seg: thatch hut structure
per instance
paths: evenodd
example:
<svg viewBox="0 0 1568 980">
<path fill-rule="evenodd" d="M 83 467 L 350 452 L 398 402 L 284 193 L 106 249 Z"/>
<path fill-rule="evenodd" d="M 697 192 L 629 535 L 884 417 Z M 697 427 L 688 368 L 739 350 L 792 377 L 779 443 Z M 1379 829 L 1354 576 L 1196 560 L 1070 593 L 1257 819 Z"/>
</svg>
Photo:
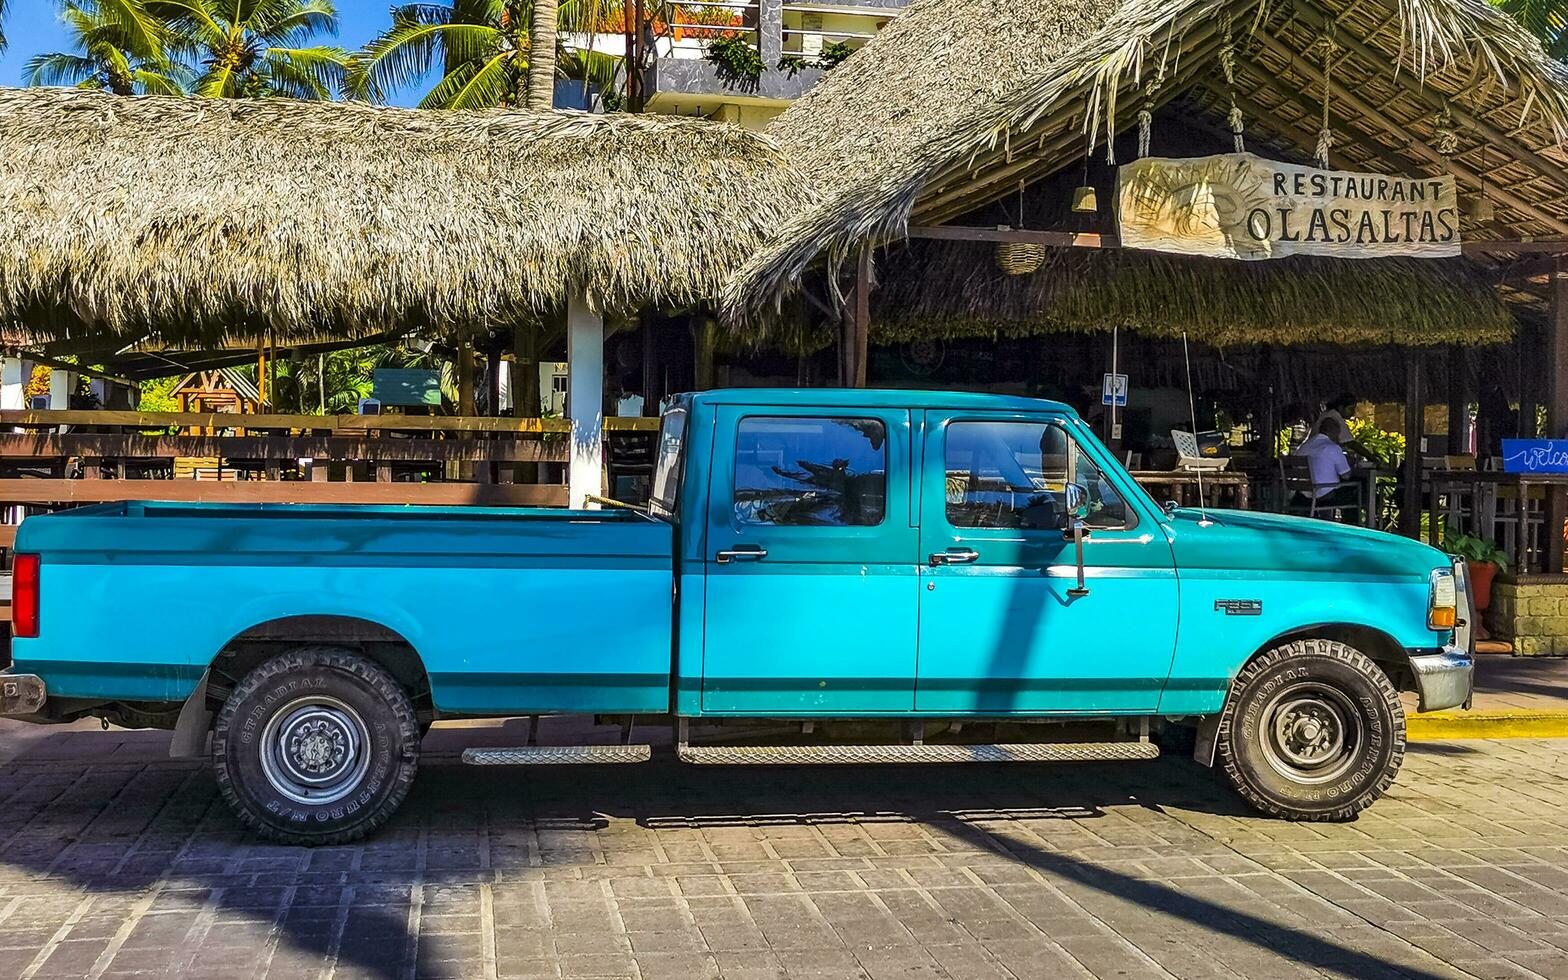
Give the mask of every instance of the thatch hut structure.
<svg viewBox="0 0 1568 980">
<path fill-rule="evenodd" d="M 809 193 L 771 141 L 737 127 L 665 117 L 510 111 L 438 113 L 358 104 L 119 97 L 87 90 L 0 90 L 0 319 L 47 338 L 110 336 L 199 342 L 266 333 L 277 339 L 365 335 L 403 328 L 452 335 L 528 321 L 579 293 L 596 312 L 628 312 L 646 305 L 684 306 L 713 296 L 727 275 L 758 248 L 768 231 L 811 202 Z"/>
<path fill-rule="evenodd" d="M 1568 430 L 1568 283 L 1550 273 L 1568 266 L 1568 71 L 1503 11 L 1479 0 L 921 0 L 772 123 L 768 131 L 810 182 L 817 200 L 778 229 L 726 287 L 722 309 L 732 321 L 766 322 L 800 310 L 820 310 L 840 333 L 840 376 L 851 384 L 864 380 L 868 343 L 1125 331 L 1151 340 L 1190 337 L 1214 352 L 1261 345 L 1398 345 L 1401 351 L 1509 342 L 1519 322 L 1541 325 L 1547 337 L 1525 357 L 1534 376 L 1521 415 L 1534 418 L 1534 398 L 1545 402 L 1553 436 Z M 1454 178 L 1460 205 L 1463 258 L 1338 260 L 1313 256 L 1249 263 L 1121 250 L 1115 213 L 1116 165 L 1138 157 L 1203 157 L 1243 149 L 1273 160 L 1384 175 Z M 1420 435 L 1423 356 L 1384 355 L 1383 364 L 1403 365 L 1407 426 Z M 997 268 L 1002 249 L 1025 243 L 1047 251 L 1037 270 Z M 1100 206 L 1071 207 L 1078 185 L 1094 186 Z M 1447 375 L 1462 379 L 1467 369 L 1450 353 Z M 1568 515 L 1568 499 L 1554 497 L 1554 519 Z M 1405 492 L 1419 494 L 1420 480 L 1412 471 Z"/>
<path fill-rule="evenodd" d="M 1076 166 L 1137 125 L 1140 113 L 1176 119 L 1176 126 L 1227 130 L 1232 97 L 1240 110 L 1248 145 L 1307 158 L 1315 149 L 1326 108 L 1335 166 L 1386 173 L 1455 174 L 1462 192 L 1494 202 L 1493 218 L 1464 227 L 1465 240 L 1568 235 L 1568 163 L 1561 146 L 1568 129 L 1568 73 L 1504 12 L 1478 0 L 1055 0 L 1039 4 L 987 0 L 922 0 L 770 124 L 768 132 L 811 183 L 818 200 L 792 217 L 742 269 L 725 293 L 730 313 L 753 311 L 788 293 L 820 256 L 842 265 L 862 247 L 904 240 L 912 227 L 954 223 L 1044 178 Z"/>
</svg>

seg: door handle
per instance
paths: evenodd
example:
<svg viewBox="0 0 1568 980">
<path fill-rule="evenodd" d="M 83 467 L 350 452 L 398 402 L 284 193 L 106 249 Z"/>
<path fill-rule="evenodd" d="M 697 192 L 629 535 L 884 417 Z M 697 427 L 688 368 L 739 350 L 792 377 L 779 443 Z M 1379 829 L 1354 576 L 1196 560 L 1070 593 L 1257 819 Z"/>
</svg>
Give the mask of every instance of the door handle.
<svg viewBox="0 0 1568 980">
<path fill-rule="evenodd" d="M 727 564 L 740 561 L 757 561 L 766 557 L 767 553 L 766 549 L 751 545 L 742 545 L 732 549 L 719 550 L 714 558 L 718 564 Z"/>
<path fill-rule="evenodd" d="M 955 548 L 940 552 L 932 553 L 929 557 L 929 564 L 934 567 L 975 563 L 980 558 L 979 553 L 972 549 L 966 548 Z"/>
</svg>

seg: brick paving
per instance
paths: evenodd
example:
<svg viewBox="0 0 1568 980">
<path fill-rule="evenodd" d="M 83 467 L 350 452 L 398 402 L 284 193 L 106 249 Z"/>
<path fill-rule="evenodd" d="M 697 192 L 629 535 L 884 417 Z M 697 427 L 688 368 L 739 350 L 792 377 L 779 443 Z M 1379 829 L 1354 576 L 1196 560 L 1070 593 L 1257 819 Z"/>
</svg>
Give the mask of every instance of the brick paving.
<svg viewBox="0 0 1568 980">
<path fill-rule="evenodd" d="M 1568 977 L 1568 741 L 1474 741 L 1413 745 L 1394 792 L 1352 825 L 1299 825 L 1254 818 L 1204 770 L 1181 758 L 1098 767 L 989 766 L 874 769 L 696 770 L 667 761 L 626 768 L 470 769 L 443 755 L 457 738 L 496 738 L 497 732 L 442 733 L 402 814 L 364 845 L 308 851 L 247 840 L 217 797 L 207 766 L 160 759 L 164 735 L 0 729 L 0 889 L 0 977 L 581 977 L 694 978 L 1351 977 Z"/>
</svg>

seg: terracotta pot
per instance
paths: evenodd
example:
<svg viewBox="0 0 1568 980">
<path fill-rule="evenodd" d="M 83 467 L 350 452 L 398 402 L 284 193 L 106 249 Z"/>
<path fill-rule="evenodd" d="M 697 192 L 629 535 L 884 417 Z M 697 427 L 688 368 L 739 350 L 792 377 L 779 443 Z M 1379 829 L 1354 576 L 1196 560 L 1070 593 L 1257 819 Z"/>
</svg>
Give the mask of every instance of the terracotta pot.
<svg viewBox="0 0 1568 980">
<path fill-rule="evenodd" d="M 1490 604 L 1493 580 L 1500 568 L 1495 562 L 1467 562 L 1468 575 L 1478 613 L 1486 611 Z"/>
</svg>

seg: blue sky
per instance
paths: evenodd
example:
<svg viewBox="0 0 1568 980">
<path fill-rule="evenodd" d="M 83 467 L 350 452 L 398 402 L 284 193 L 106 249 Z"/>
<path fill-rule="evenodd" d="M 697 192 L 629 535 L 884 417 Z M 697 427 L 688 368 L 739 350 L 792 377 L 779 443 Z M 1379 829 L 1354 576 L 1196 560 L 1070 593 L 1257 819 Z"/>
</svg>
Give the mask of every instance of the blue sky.
<svg viewBox="0 0 1568 980">
<path fill-rule="evenodd" d="M 9 39 L 9 48 L 0 58 L 0 85 L 11 86 L 21 85 L 24 64 L 39 52 L 67 50 L 69 43 L 58 17 L 58 7 L 54 0 L 11 0 L 4 30 Z M 336 43 L 348 49 L 358 48 L 390 22 L 389 10 L 392 0 L 337 0 L 340 28 Z M 422 93 L 419 89 L 397 93 L 393 101 L 403 104 L 416 103 Z"/>
</svg>

